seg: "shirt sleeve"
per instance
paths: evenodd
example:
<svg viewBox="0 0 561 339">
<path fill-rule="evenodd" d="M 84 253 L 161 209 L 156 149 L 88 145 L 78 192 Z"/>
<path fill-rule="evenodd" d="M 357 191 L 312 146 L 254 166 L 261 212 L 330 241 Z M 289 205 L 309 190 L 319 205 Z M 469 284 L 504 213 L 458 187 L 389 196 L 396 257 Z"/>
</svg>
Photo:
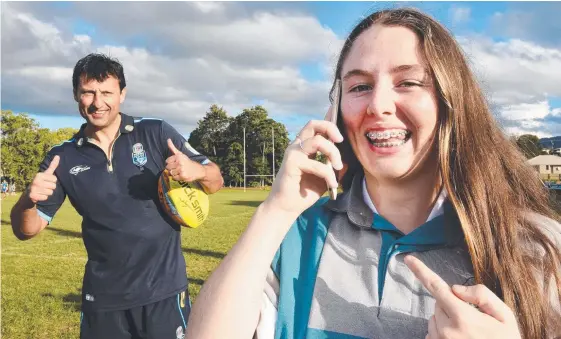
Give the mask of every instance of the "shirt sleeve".
<svg viewBox="0 0 561 339">
<path fill-rule="evenodd" d="M 57 172 L 60 171 L 60 163 L 58 167 L 55 171 L 55 175 L 57 178 L 56 187 L 53 193 L 47 200 L 39 202 L 36 205 L 39 216 L 50 224 L 56 213 L 63 203 L 66 197 L 66 194 L 60 182 L 59 176 Z M 55 151 L 50 151 L 40 165 L 39 172 L 44 172 L 49 166 L 51 162 L 55 155 L 57 155 Z M 63 161 L 61 156 L 60 162 Z"/>
<path fill-rule="evenodd" d="M 279 282 L 275 274 L 271 268 L 267 275 L 265 286 L 262 296 L 262 302 L 259 320 L 257 326 L 253 339 L 274 339 L 275 335 L 275 330 L 278 311 Z"/>
<path fill-rule="evenodd" d="M 203 165 L 209 164 L 210 160 L 205 156 L 200 153 L 190 145 L 186 139 L 174 128 L 171 125 L 164 121 L 162 121 L 162 136 L 166 151 L 166 158 L 171 156 L 167 144 L 167 138 L 171 139 L 175 146 L 177 148 L 186 155 L 192 160 L 198 162 Z"/>
</svg>

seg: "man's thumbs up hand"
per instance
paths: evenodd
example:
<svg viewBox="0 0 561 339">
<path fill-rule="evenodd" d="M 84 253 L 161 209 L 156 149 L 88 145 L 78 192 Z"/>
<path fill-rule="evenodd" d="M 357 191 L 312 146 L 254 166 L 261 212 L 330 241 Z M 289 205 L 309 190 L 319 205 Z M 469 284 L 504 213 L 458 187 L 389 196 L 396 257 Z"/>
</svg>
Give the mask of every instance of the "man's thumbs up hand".
<svg viewBox="0 0 561 339">
<path fill-rule="evenodd" d="M 54 173 L 59 164 L 60 160 L 60 156 L 56 155 L 51 162 L 48 168 L 43 172 L 37 173 L 32 182 L 29 188 L 29 197 L 31 201 L 35 204 L 38 202 L 47 200 L 53 193 L 56 188 L 57 178 Z"/>
<path fill-rule="evenodd" d="M 204 166 L 190 159 L 186 155 L 176 148 L 171 139 L 167 139 L 167 143 L 172 155 L 166 159 L 166 169 L 174 180 L 179 181 L 192 182 L 204 178 L 206 174 Z"/>
</svg>

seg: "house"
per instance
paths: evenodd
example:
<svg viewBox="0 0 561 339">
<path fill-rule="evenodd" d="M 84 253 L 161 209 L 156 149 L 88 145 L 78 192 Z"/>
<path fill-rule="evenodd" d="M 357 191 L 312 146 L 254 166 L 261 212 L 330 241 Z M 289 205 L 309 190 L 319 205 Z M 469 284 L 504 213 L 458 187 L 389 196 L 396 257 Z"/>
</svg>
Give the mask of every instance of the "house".
<svg viewBox="0 0 561 339">
<path fill-rule="evenodd" d="M 529 165 L 533 166 L 543 179 L 559 179 L 559 175 L 561 174 L 561 156 L 551 155 L 540 155 L 526 161 Z"/>
</svg>

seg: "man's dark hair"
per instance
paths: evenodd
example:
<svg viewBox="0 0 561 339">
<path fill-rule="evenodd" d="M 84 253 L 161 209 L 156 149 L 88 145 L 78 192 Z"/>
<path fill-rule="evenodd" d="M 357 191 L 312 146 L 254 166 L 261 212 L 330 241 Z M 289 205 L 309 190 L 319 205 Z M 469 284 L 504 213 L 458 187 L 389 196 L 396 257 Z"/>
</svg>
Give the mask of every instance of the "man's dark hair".
<svg viewBox="0 0 561 339">
<path fill-rule="evenodd" d="M 126 83 L 123 68 L 119 61 L 106 55 L 98 53 L 91 53 L 78 61 L 74 68 L 72 82 L 73 80 L 73 88 L 74 94 L 76 94 L 80 81 L 83 76 L 86 81 L 94 80 L 101 82 L 105 80 L 110 76 L 112 76 L 118 79 L 121 91 L 126 87 Z"/>
</svg>

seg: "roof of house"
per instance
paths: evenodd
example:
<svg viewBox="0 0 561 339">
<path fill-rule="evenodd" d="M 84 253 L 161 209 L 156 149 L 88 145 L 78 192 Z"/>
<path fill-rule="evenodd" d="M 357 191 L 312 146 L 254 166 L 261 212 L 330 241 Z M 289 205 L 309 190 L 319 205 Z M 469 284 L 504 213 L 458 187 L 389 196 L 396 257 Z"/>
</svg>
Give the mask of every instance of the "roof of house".
<svg viewBox="0 0 561 339">
<path fill-rule="evenodd" d="M 551 155 L 540 155 L 528 160 L 528 164 L 535 166 L 538 165 L 561 165 L 561 156 Z"/>
</svg>

